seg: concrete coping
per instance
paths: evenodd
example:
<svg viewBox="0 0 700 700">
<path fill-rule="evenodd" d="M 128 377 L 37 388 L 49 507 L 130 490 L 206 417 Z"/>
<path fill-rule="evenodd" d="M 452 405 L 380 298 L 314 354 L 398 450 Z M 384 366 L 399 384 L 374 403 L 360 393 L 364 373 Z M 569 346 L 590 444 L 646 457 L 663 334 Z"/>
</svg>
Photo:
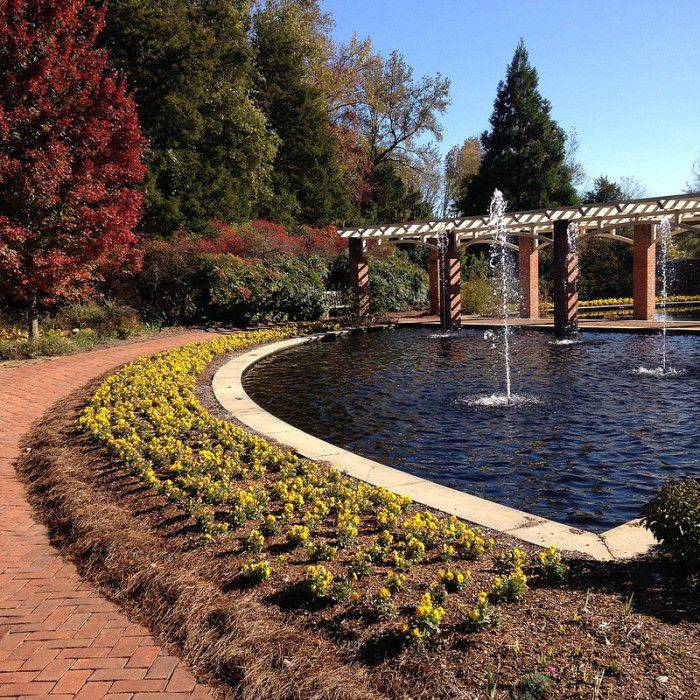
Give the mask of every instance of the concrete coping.
<svg viewBox="0 0 700 700">
<path fill-rule="evenodd" d="M 212 386 L 216 399 L 233 418 L 264 437 L 272 439 L 305 458 L 327 462 L 343 473 L 368 483 L 411 498 L 416 502 L 481 526 L 513 536 L 525 542 L 545 547 L 551 545 L 566 551 L 585 554 L 597 560 L 625 559 L 646 553 L 656 542 L 650 532 L 642 527 L 639 520 L 634 520 L 599 534 L 547 519 L 423 479 L 348 451 L 306 433 L 267 412 L 250 398 L 243 386 L 243 376 L 251 366 L 262 359 L 309 342 L 336 339 L 348 332 L 347 330 L 284 340 L 260 347 L 235 357 L 221 367 L 213 377 Z"/>
</svg>

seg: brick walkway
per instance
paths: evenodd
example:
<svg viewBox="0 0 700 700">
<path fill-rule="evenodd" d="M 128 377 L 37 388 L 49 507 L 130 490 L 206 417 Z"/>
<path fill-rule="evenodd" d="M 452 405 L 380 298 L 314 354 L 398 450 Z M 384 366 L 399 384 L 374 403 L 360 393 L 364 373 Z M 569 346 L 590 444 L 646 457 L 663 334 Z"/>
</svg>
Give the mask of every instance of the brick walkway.
<svg viewBox="0 0 700 700">
<path fill-rule="evenodd" d="M 12 465 L 19 452 L 19 439 L 51 405 L 102 373 L 139 355 L 152 353 L 211 335 L 203 332 L 189 332 L 77 355 L 22 365 L 0 372 L 0 697 L 45 696 L 52 698 L 212 698 L 209 688 L 200 684 L 176 657 L 170 656 L 156 644 L 146 628 L 132 623 L 111 604 L 80 579 L 74 566 L 64 561 L 48 542 L 45 528 L 35 522 L 22 485 L 17 479 Z"/>
</svg>

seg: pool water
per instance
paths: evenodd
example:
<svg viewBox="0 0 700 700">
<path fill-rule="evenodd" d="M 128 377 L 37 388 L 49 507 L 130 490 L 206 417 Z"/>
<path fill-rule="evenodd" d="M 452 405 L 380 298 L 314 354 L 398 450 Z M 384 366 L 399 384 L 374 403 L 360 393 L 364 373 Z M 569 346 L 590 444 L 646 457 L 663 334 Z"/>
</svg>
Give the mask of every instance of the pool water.
<svg viewBox="0 0 700 700">
<path fill-rule="evenodd" d="M 577 342 L 558 345 L 550 334 L 518 329 L 511 338 L 513 391 L 530 399 L 519 406 L 484 405 L 483 398 L 503 391 L 502 356 L 480 329 L 463 330 L 454 337 L 440 338 L 428 329 L 403 328 L 385 332 L 353 335 L 334 342 L 310 343 L 260 361 L 245 375 L 244 384 L 251 397 L 271 413 L 309 433 L 364 456 L 433 481 L 551 519 L 599 532 L 639 516 L 639 510 L 667 477 L 700 476 L 700 337 L 669 336 L 670 363 L 679 373 L 667 378 L 637 371 L 659 366 L 659 337 L 650 335 L 582 333 Z"/>
</svg>

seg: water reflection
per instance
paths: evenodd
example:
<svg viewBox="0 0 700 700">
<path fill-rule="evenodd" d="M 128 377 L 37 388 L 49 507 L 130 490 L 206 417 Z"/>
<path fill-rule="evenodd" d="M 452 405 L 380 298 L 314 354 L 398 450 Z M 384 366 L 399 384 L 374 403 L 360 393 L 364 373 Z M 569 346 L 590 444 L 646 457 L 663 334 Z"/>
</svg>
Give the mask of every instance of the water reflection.
<svg viewBox="0 0 700 700">
<path fill-rule="evenodd" d="M 583 334 L 578 344 L 555 345 L 548 334 L 520 330 L 513 335 L 513 378 L 519 392 L 538 401 L 517 406 L 486 406 L 469 404 L 469 397 L 488 396 L 500 390 L 502 368 L 480 331 L 465 330 L 452 338 L 431 338 L 426 330 L 401 329 L 391 332 L 353 336 L 337 342 L 306 345 L 257 364 L 246 376 L 246 387 L 256 401 L 276 415 L 310 433 L 368 457 L 452 487 L 577 526 L 601 531 L 637 516 L 640 507 L 664 478 L 700 473 L 698 452 L 700 377 L 700 342 L 694 337 L 672 336 L 668 339 L 676 367 L 684 369 L 683 376 L 658 378 L 632 374 L 640 366 L 651 366 L 658 355 L 658 340 L 652 336 L 624 334 Z"/>
</svg>

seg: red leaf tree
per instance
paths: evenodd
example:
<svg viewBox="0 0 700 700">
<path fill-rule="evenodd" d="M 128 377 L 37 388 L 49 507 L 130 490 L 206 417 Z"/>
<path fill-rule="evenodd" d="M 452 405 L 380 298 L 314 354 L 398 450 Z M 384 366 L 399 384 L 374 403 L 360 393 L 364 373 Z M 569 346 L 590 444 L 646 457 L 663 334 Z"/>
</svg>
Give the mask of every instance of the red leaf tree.
<svg viewBox="0 0 700 700">
<path fill-rule="evenodd" d="M 103 25 L 105 12 L 89 0 L 0 0 L 0 282 L 15 301 L 27 305 L 31 336 L 38 332 L 38 306 L 69 298 L 84 298 L 105 270 L 137 262 L 135 227 L 140 217 L 142 196 L 134 187 L 146 175 L 142 159 L 145 143 L 139 127 L 136 106 L 122 79 L 106 67 L 106 53 L 94 46 Z"/>
</svg>

